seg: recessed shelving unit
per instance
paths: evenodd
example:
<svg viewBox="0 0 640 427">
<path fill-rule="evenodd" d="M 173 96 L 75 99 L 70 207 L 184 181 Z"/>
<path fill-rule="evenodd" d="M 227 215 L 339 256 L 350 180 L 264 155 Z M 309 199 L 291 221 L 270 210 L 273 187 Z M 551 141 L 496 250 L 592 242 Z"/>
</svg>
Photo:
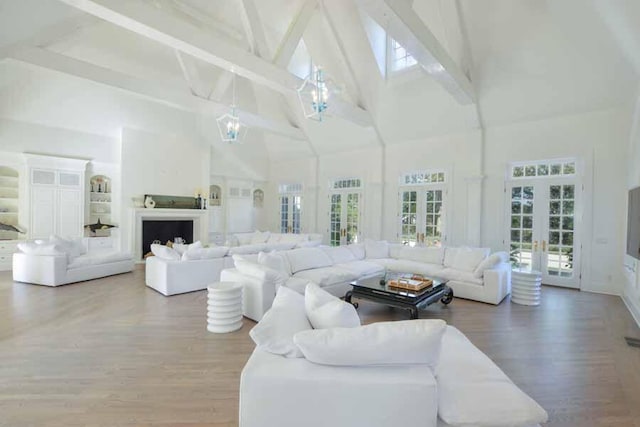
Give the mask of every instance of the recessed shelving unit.
<svg viewBox="0 0 640 427">
<path fill-rule="evenodd" d="M 18 226 L 19 212 L 19 174 L 16 170 L 6 166 L 0 166 L 0 223 L 8 225 Z M 20 234 L 14 231 L 0 230 L 0 240 L 16 240 L 20 238 Z"/>
<path fill-rule="evenodd" d="M 99 221 L 103 224 L 112 224 L 112 199 L 111 186 L 112 182 L 110 178 L 104 175 L 96 175 L 91 177 L 90 181 L 89 196 L 89 223 L 93 224 Z M 89 235 L 93 237 L 107 237 L 111 235 L 110 229 L 104 230 L 97 230 L 95 234 L 91 233 Z"/>
</svg>

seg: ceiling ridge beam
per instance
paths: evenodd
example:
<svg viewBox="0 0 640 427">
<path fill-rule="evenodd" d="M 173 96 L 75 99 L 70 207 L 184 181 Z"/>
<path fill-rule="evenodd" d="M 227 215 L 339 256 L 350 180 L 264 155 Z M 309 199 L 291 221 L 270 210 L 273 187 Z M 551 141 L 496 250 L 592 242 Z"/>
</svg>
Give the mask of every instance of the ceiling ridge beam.
<svg viewBox="0 0 640 427">
<path fill-rule="evenodd" d="M 467 105 L 475 102 L 475 92 L 471 80 L 451 57 L 446 50 L 415 12 L 412 7 L 412 3 L 408 0 L 355 0 L 380 26 L 386 30 L 387 34 L 399 43 L 410 53 L 429 75 L 448 91 L 460 104 Z"/>
<path fill-rule="evenodd" d="M 131 76 L 86 62 L 40 48 L 24 48 L 11 54 L 12 58 L 24 63 L 73 76 L 136 94 L 143 97 L 181 110 L 205 114 L 213 110 L 214 115 L 228 111 L 228 105 L 200 98 L 184 93 L 181 88 Z M 250 112 L 239 110 L 243 120 L 247 125 L 290 138 L 298 140 L 304 140 L 305 136 L 300 129 L 287 123 L 271 120 Z"/>
<path fill-rule="evenodd" d="M 289 96 L 296 96 L 296 90 L 302 83 L 301 79 L 269 61 L 260 58 L 221 39 L 209 36 L 163 11 L 138 2 L 126 0 L 60 0 L 64 3 L 170 47 L 180 50 L 210 64 L 217 66 Z M 366 111 L 345 101 L 336 99 L 334 104 L 341 117 L 361 126 L 371 126 L 370 118 Z"/>
<path fill-rule="evenodd" d="M 273 58 L 273 63 L 281 67 L 287 67 L 303 35 L 305 30 L 317 7 L 318 0 L 306 0 L 298 13 L 289 26 Z"/>
<path fill-rule="evenodd" d="M 254 0 L 237 0 L 241 11 L 241 19 L 245 32 L 247 38 L 250 44 L 252 52 L 265 59 L 270 59 L 271 56 L 269 50 L 266 40 L 265 32 L 260 20 L 256 5 Z"/>
</svg>

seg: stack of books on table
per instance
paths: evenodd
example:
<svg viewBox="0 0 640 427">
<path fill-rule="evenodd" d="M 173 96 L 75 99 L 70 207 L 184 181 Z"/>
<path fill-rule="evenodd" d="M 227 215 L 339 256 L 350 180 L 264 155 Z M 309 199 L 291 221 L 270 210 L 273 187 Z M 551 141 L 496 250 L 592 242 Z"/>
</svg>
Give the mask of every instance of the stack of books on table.
<svg viewBox="0 0 640 427">
<path fill-rule="evenodd" d="M 403 275 L 399 277 L 388 282 L 389 286 L 394 288 L 403 289 L 414 291 L 419 291 L 427 288 L 433 286 L 433 281 L 418 275 Z"/>
</svg>

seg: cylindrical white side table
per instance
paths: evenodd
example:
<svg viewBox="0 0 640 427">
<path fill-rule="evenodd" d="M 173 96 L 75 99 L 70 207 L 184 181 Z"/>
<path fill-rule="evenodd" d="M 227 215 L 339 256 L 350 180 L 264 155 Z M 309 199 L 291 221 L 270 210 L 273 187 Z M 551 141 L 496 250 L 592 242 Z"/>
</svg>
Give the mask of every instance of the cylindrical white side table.
<svg viewBox="0 0 640 427">
<path fill-rule="evenodd" d="M 524 269 L 512 269 L 512 285 L 511 302 L 518 304 L 532 306 L 536 306 L 540 304 L 541 300 L 541 287 L 542 275 L 539 271 Z"/>
<path fill-rule="evenodd" d="M 207 330 L 216 333 L 226 333 L 236 331 L 242 327 L 242 284 L 233 282 L 217 282 L 208 286 L 208 303 Z"/>
</svg>

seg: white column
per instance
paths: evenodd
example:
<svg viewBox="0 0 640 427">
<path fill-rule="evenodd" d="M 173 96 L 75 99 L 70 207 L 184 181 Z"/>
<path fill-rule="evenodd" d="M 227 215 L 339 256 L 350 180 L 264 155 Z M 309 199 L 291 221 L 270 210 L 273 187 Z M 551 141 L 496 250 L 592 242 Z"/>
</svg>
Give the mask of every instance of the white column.
<svg viewBox="0 0 640 427">
<path fill-rule="evenodd" d="M 466 209 L 467 215 L 465 223 L 465 242 L 470 246 L 480 246 L 481 242 L 482 210 L 482 185 L 484 176 L 480 175 L 465 178 L 466 186 Z"/>
</svg>

